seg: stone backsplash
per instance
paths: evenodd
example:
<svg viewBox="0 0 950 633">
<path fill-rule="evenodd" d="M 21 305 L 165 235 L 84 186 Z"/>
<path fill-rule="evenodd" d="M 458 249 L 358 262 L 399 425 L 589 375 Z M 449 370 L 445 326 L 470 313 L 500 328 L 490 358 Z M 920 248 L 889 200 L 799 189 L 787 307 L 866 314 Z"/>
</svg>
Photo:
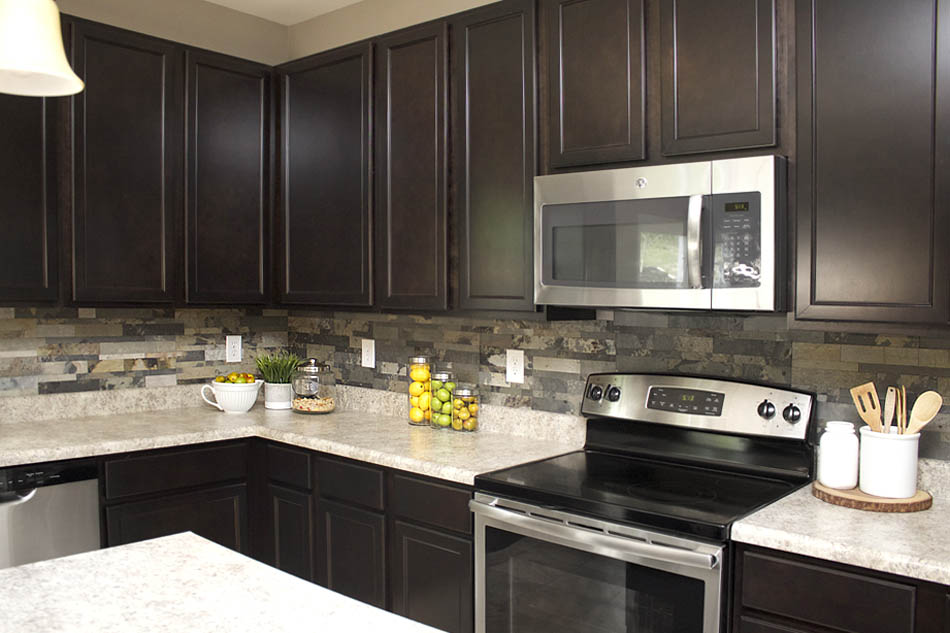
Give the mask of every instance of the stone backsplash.
<svg viewBox="0 0 950 633">
<path fill-rule="evenodd" d="M 819 395 L 819 419 L 856 419 L 848 388 L 873 379 L 881 391 L 889 384 L 905 384 L 912 397 L 929 388 L 950 396 L 950 335 L 893 336 L 789 328 L 786 315 L 735 316 L 616 311 L 603 313 L 600 320 L 548 322 L 544 320 L 256 309 L 0 308 L 0 397 L 180 385 L 201 382 L 230 370 L 253 371 L 254 357 L 285 348 L 331 363 L 340 383 L 403 393 L 407 358 L 414 353 L 429 353 L 438 365 L 451 368 L 461 381 L 477 382 L 489 404 L 577 415 L 586 375 L 593 372 L 634 371 L 699 374 L 759 381 L 813 391 Z M 942 413 L 927 429 L 921 450 L 924 455 L 950 459 L 950 414 Z M 524 349 L 526 356 L 525 384 L 505 383 L 505 349 Z M 244 335 L 244 362 L 238 365 L 224 363 L 224 337 L 227 333 Z M 360 367 L 361 338 L 376 339 L 376 369 Z"/>
<path fill-rule="evenodd" d="M 254 371 L 254 359 L 258 354 L 286 348 L 288 341 L 288 320 L 286 310 L 119 308 L 0 308 L 0 397 L 118 389 L 163 387 L 204 381 L 225 371 Z M 244 358 L 241 364 L 225 364 L 225 334 L 243 335 Z"/>
</svg>

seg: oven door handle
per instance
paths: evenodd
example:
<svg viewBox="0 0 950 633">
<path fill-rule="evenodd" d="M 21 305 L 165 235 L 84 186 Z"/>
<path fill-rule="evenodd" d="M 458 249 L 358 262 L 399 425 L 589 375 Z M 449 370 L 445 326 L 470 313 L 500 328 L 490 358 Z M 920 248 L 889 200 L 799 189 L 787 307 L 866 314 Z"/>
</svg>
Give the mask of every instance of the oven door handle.
<svg viewBox="0 0 950 633">
<path fill-rule="evenodd" d="M 719 563 L 718 556 L 635 539 L 580 525 L 570 525 L 556 519 L 523 514 L 496 507 L 473 499 L 470 503 L 470 509 L 475 513 L 497 522 L 543 534 L 562 542 L 580 541 L 588 546 L 618 551 L 645 559 L 709 570 L 714 569 Z"/>
<path fill-rule="evenodd" d="M 700 194 L 689 196 L 687 222 L 687 260 L 688 284 L 691 289 L 702 289 L 702 275 L 701 267 L 702 257 L 701 230 L 704 196 Z"/>
</svg>

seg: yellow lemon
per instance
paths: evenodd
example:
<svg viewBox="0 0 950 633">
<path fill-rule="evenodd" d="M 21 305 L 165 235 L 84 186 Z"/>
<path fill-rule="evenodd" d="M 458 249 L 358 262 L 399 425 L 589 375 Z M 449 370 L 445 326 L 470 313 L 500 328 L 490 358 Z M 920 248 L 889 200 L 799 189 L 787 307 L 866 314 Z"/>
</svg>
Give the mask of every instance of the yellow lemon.
<svg viewBox="0 0 950 633">
<path fill-rule="evenodd" d="M 432 412 L 431 410 L 427 410 L 424 412 L 424 416 L 427 421 L 430 421 L 432 416 Z"/>
<path fill-rule="evenodd" d="M 410 372 L 410 377 L 413 381 L 420 382 L 424 382 L 430 379 L 430 374 L 429 370 L 422 366 L 418 366 L 413 368 Z"/>
<path fill-rule="evenodd" d="M 431 400 L 431 394 L 425 391 L 418 399 L 418 407 L 424 411 L 430 410 Z"/>
<path fill-rule="evenodd" d="M 411 406 L 415 407 L 419 407 L 420 399 L 420 397 L 415 396 L 411 396 L 410 398 L 410 402 Z"/>
<path fill-rule="evenodd" d="M 411 407 L 409 415 L 411 420 L 417 423 L 423 421 L 424 417 L 424 412 L 420 408 L 416 407 Z"/>
<path fill-rule="evenodd" d="M 425 386 L 422 382 L 417 381 L 410 383 L 409 389 L 409 395 L 417 397 L 421 395 L 425 392 Z"/>
</svg>

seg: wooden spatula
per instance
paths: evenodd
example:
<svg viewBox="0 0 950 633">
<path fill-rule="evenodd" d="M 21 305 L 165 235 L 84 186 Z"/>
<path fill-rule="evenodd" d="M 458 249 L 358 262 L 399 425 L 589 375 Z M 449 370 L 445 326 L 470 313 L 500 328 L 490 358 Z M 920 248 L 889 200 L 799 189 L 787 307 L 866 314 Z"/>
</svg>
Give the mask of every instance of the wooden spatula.
<svg viewBox="0 0 950 633">
<path fill-rule="evenodd" d="M 883 433 L 889 433 L 898 399 L 898 392 L 896 388 L 890 385 L 887 389 L 884 407 L 883 418 Z"/>
<path fill-rule="evenodd" d="M 868 383 L 852 388 L 850 392 L 859 415 L 864 422 L 875 432 L 882 432 L 881 411 L 880 404 L 875 386 L 873 382 Z"/>
</svg>

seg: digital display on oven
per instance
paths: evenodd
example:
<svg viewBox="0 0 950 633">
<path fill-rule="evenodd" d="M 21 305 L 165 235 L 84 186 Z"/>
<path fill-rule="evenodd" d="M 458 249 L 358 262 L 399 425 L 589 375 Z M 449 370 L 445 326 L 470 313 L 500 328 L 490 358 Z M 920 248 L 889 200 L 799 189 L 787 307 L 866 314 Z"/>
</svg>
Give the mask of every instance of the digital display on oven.
<svg viewBox="0 0 950 633">
<path fill-rule="evenodd" d="M 647 401 L 647 408 L 651 409 L 696 415 L 721 416 L 725 393 L 669 387 L 659 387 L 655 386 L 650 388 Z"/>
</svg>

